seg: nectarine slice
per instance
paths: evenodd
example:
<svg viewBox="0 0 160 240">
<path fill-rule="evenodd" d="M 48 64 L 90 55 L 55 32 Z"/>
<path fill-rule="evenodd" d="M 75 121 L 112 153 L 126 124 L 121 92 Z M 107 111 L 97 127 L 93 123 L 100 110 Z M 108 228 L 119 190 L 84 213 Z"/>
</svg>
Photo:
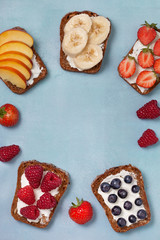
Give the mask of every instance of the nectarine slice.
<svg viewBox="0 0 160 240">
<path fill-rule="evenodd" d="M 0 60 L 0 66 L 5 67 L 10 67 L 15 69 L 22 73 L 26 79 L 27 81 L 31 76 L 31 72 L 29 68 L 22 62 L 18 60 L 14 59 L 6 59 L 4 60 Z"/>
<path fill-rule="evenodd" d="M 7 42 L 14 41 L 18 41 L 22 42 L 26 44 L 30 47 L 32 47 L 33 43 L 33 38 L 26 32 L 21 30 L 15 29 L 10 29 L 5 31 L 0 34 L 0 45 L 1 45 Z"/>
<path fill-rule="evenodd" d="M 12 52 L 8 52 L 1 54 L 0 55 L 0 60 L 11 59 L 15 59 L 19 60 L 25 64 L 30 70 L 33 66 L 32 60 L 25 55 L 19 52 L 14 52 L 14 51 Z"/>
<path fill-rule="evenodd" d="M 33 55 L 33 51 L 32 50 L 29 46 L 24 43 L 16 41 L 10 41 L 12 42 L 8 42 L 0 46 L 0 54 L 2 54 L 10 51 L 14 51 L 22 53 L 26 55 L 31 59 Z"/>
<path fill-rule="evenodd" d="M 3 81 L 8 81 L 12 83 L 14 85 L 19 88 L 25 89 L 27 85 L 26 86 L 26 81 L 24 76 L 17 70 L 9 67 L 0 67 L 0 79 L 1 77 Z"/>
</svg>

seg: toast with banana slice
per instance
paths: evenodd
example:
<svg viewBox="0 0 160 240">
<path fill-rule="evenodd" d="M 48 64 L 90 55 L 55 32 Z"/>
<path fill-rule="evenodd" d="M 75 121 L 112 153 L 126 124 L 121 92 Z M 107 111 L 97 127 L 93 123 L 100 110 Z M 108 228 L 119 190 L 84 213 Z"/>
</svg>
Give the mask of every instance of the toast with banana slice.
<svg viewBox="0 0 160 240">
<path fill-rule="evenodd" d="M 63 69 L 68 71 L 90 73 L 97 73 L 100 69 L 107 45 L 108 40 L 111 32 L 111 23 L 109 19 L 92 12 L 88 11 L 79 12 L 75 11 L 76 12 L 71 12 L 67 14 L 62 18 L 60 26 L 60 40 L 61 44 L 60 55 L 60 64 Z"/>
</svg>

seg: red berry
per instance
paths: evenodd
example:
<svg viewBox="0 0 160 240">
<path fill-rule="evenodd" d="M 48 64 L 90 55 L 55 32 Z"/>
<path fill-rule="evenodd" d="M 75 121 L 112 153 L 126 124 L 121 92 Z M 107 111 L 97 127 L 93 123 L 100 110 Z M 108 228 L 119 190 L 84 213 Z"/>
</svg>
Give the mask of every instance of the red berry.
<svg viewBox="0 0 160 240">
<path fill-rule="evenodd" d="M 156 78 L 157 78 L 155 73 L 151 71 L 145 71 L 145 70 L 141 72 L 140 73 L 137 78 L 136 83 L 138 85 L 145 88 L 151 88 L 156 82 Z"/>
<path fill-rule="evenodd" d="M 18 198 L 25 203 L 29 205 L 33 204 L 35 201 L 35 197 L 34 192 L 31 186 L 29 185 L 26 186 L 20 189 L 19 190 L 17 193 Z"/>
<path fill-rule="evenodd" d="M 57 202 L 54 196 L 53 196 L 48 192 L 46 193 L 44 193 L 37 202 L 37 207 L 40 209 L 47 209 L 54 208 L 57 204 Z"/>
<path fill-rule="evenodd" d="M 118 69 L 119 73 L 122 78 L 128 78 L 130 77 L 135 73 L 136 67 L 135 59 L 129 56 L 125 58 L 124 58 L 119 65 Z"/>
<path fill-rule="evenodd" d="M 25 170 L 25 175 L 27 179 L 29 182 L 29 183 L 34 189 L 39 187 L 42 177 L 43 173 L 43 167 L 39 165 L 35 165 L 33 166 L 28 166 Z"/>
<path fill-rule="evenodd" d="M 156 118 L 160 116 L 160 109 L 157 105 L 157 100 L 151 100 L 151 101 L 147 103 L 142 107 L 138 110 L 137 111 L 137 116 L 141 119 L 152 119 Z"/>
<path fill-rule="evenodd" d="M 30 219 L 35 220 L 37 219 L 40 213 L 38 208 L 36 207 L 38 206 L 32 205 L 31 206 L 27 206 L 20 209 L 20 213 L 26 218 Z"/>
<path fill-rule="evenodd" d="M 41 184 L 41 188 L 42 192 L 47 192 L 52 190 L 60 186 L 62 182 L 61 178 L 60 178 L 55 174 L 52 172 L 47 172 L 47 173 L 44 177 Z"/>
<path fill-rule="evenodd" d="M 154 28 L 156 28 L 156 24 L 154 24 L 152 23 L 151 25 L 149 24 L 145 21 L 145 23 L 143 27 L 139 28 L 138 32 L 137 33 L 138 38 L 141 42 L 143 45 L 147 45 L 152 42 L 155 38 L 156 36 L 156 32 Z"/>
<path fill-rule="evenodd" d="M 12 145 L 8 146 L 0 147 L 0 161 L 5 162 L 7 162 L 11 160 L 19 153 L 20 149 L 18 145 Z"/>
<path fill-rule="evenodd" d="M 152 50 L 149 49 L 149 48 L 146 48 L 142 49 L 142 50 L 138 56 L 138 61 L 139 65 L 143 68 L 147 68 L 152 67 L 154 63 L 154 59 L 153 55 Z"/>
<path fill-rule="evenodd" d="M 155 44 L 153 50 L 153 51 L 156 56 L 160 56 L 160 39 L 158 39 Z"/>
<path fill-rule="evenodd" d="M 15 125 L 16 125 L 19 119 L 19 113 L 17 109 L 14 105 L 10 104 L 6 104 L 0 107 L 0 124 L 7 127 L 11 127 Z"/>
<path fill-rule="evenodd" d="M 155 60 L 153 67 L 155 72 L 158 74 L 160 74 L 160 59 L 156 59 L 158 60 Z"/>
<path fill-rule="evenodd" d="M 140 147 L 146 147 L 154 144 L 158 142 L 159 140 L 156 136 L 155 132 L 151 129 L 147 129 L 142 135 L 138 141 L 138 143 Z"/>
</svg>

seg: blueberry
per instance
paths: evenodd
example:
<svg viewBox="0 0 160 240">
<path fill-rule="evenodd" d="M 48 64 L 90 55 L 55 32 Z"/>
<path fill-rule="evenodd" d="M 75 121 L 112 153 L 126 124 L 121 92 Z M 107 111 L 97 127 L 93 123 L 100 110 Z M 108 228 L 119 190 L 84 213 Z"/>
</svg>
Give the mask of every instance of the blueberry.
<svg viewBox="0 0 160 240">
<path fill-rule="evenodd" d="M 115 216 L 117 216 L 121 214 L 121 208 L 118 206 L 114 206 L 112 209 L 112 214 Z"/>
<path fill-rule="evenodd" d="M 124 204 L 124 207 L 126 210 L 130 210 L 132 207 L 132 203 L 130 201 L 126 201 Z"/>
<path fill-rule="evenodd" d="M 130 223 L 135 223 L 137 219 L 136 216 L 132 215 L 130 215 L 128 219 Z"/>
<path fill-rule="evenodd" d="M 106 182 L 103 182 L 101 185 L 101 190 L 104 192 L 108 192 L 110 189 L 110 184 Z"/>
<path fill-rule="evenodd" d="M 122 227 L 126 226 L 126 220 L 123 218 L 119 218 L 117 221 L 118 226 L 121 227 Z"/>
<path fill-rule="evenodd" d="M 111 187 L 114 189 L 119 189 L 121 185 L 121 180 L 117 178 L 116 178 L 112 180 L 111 183 Z"/>
<path fill-rule="evenodd" d="M 123 189 L 119 189 L 118 192 L 118 196 L 123 199 L 127 197 L 126 196 L 128 195 L 128 192 L 127 191 Z"/>
<path fill-rule="evenodd" d="M 111 203 L 115 203 L 117 200 L 117 196 L 114 194 L 110 194 L 108 198 L 108 201 Z"/>
<path fill-rule="evenodd" d="M 132 192 L 134 193 L 138 193 L 140 189 L 138 185 L 133 185 L 132 188 Z"/>
<path fill-rule="evenodd" d="M 124 179 L 125 183 L 129 183 L 128 184 L 132 182 L 132 177 L 130 175 L 126 175 Z"/>
<path fill-rule="evenodd" d="M 147 216 L 147 214 L 145 210 L 143 209 L 139 210 L 137 213 L 137 217 L 140 219 L 145 219 Z"/>
<path fill-rule="evenodd" d="M 141 206 L 142 204 L 143 203 L 141 198 L 137 198 L 135 201 L 135 203 L 137 206 Z"/>
</svg>

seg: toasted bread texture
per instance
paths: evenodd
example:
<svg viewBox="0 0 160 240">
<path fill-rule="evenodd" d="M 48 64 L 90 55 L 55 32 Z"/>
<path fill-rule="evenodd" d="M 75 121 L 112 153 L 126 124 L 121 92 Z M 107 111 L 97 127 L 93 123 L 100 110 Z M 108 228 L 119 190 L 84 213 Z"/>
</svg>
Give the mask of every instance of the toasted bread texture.
<svg viewBox="0 0 160 240">
<path fill-rule="evenodd" d="M 44 163 L 39 162 L 35 160 L 31 160 L 33 161 L 29 161 L 23 162 L 21 163 L 18 169 L 17 182 L 16 190 L 12 204 L 11 211 L 11 213 L 15 220 L 17 220 L 31 225 L 40 228 L 44 228 L 48 225 L 51 220 L 57 206 L 60 200 L 67 188 L 69 183 L 69 177 L 68 173 L 63 170 L 59 168 L 58 168 L 52 164 Z M 32 166 L 37 165 L 37 164 L 43 167 L 43 171 L 50 171 L 54 173 L 61 178 L 62 182 L 62 183 L 58 189 L 58 193 L 54 196 L 57 202 L 57 204 L 55 208 L 51 209 L 51 212 L 48 219 L 47 220 L 43 214 L 42 215 L 38 222 L 34 222 L 29 221 L 24 217 L 18 214 L 17 205 L 18 200 L 17 193 L 21 187 L 21 178 L 25 171 L 25 170 L 28 166 Z"/>
<path fill-rule="evenodd" d="M 81 72 L 91 74 L 97 73 L 100 69 L 102 64 L 103 58 L 99 63 L 95 66 L 90 69 L 81 71 L 80 71 L 76 68 L 71 67 L 69 63 L 66 58 L 67 57 L 63 51 L 62 48 L 62 43 L 64 36 L 64 28 L 66 24 L 73 16 L 83 13 L 87 14 L 91 17 L 94 17 L 99 16 L 98 14 L 90 11 L 84 11 L 80 12 L 77 11 L 68 13 L 62 18 L 60 26 L 60 40 L 61 44 L 60 51 L 60 64 L 63 69 L 68 71 L 77 72 Z M 104 46 L 103 47 L 103 57 L 104 59 L 104 55 L 106 50 L 107 44 L 111 31 L 111 24 L 110 26 L 110 31 L 107 37 L 107 39 L 103 42 Z M 107 19 L 110 21 L 108 18 Z"/>
<path fill-rule="evenodd" d="M 102 174 L 96 177 L 91 186 L 93 192 L 95 196 L 101 205 L 104 209 L 110 223 L 113 229 L 117 232 L 125 232 L 131 229 L 145 225 L 150 222 L 151 216 L 150 210 L 145 191 L 144 187 L 143 178 L 141 173 L 139 169 L 131 165 L 123 165 L 125 166 L 120 166 L 112 168 L 107 170 Z M 147 217 L 143 220 L 140 220 L 140 219 L 134 223 L 130 224 L 132 225 L 122 227 L 118 226 L 117 222 L 114 218 L 111 210 L 105 202 L 104 199 L 101 194 L 99 194 L 98 190 L 102 182 L 105 178 L 110 176 L 114 178 L 114 174 L 115 175 L 121 172 L 123 170 L 129 172 L 135 176 L 137 183 L 137 184 L 140 188 L 140 190 L 139 195 L 143 202 L 143 205 L 147 213 Z M 134 214 L 132 212 L 132 209 L 130 209 L 130 214 Z M 116 205 L 118 205 L 117 201 L 115 204 Z M 108 193 L 112 193 L 112 191 Z M 118 201 L 122 201 L 120 200 L 122 199 L 118 200 Z M 112 203 L 113 205 L 114 206 L 114 203 Z"/>
</svg>

